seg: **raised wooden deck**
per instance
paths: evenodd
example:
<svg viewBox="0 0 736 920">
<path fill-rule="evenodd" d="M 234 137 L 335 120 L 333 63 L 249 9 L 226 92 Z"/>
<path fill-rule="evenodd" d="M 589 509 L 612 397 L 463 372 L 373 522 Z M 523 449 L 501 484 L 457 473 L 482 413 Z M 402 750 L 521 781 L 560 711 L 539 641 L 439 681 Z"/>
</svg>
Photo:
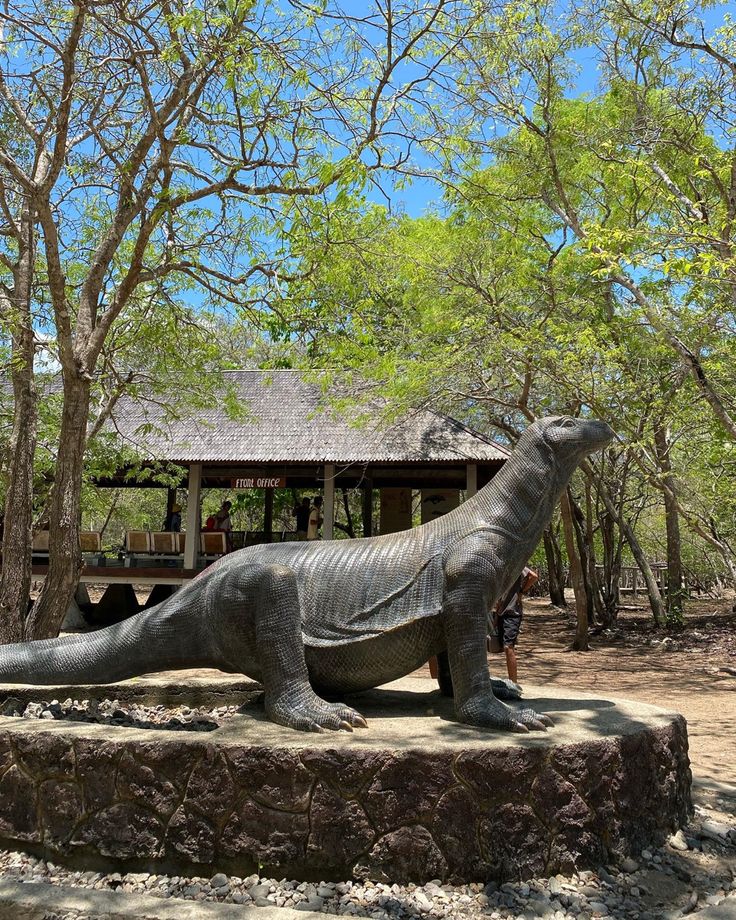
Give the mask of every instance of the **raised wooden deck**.
<svg viewBox="0 0 736 920">
<path fill-rule="evenodd" d="M 84 565 L 80 578 L 81 583 L 109 584 L 113 583 L 134 584 L 160 584 L 181 585 L 186 583 L 203 570 L 198 570 L 178 568 L 169 566 L 112 566 Z M 44 564 L 34 564 L 32 568 L 33 578 L 39 580 L 45 578 L 49 567 Z"/>
</svg>

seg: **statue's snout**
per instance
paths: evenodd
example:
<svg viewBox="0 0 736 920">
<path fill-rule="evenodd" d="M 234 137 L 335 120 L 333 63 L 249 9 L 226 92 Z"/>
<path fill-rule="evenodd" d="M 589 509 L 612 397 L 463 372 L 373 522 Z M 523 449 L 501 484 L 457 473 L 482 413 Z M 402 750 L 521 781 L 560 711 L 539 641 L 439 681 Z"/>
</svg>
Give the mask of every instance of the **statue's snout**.
<svg viewBox="0 0 736 920">
<path fill-rule="evenodd" d="M 601 420 L 590 419 L 584 421 L 585 427 L 585 437 L 591 451 L 599 450 L 607 444 L 614 438 L 615 434 L 612 428 L 605 422 Z"/>
</svg>

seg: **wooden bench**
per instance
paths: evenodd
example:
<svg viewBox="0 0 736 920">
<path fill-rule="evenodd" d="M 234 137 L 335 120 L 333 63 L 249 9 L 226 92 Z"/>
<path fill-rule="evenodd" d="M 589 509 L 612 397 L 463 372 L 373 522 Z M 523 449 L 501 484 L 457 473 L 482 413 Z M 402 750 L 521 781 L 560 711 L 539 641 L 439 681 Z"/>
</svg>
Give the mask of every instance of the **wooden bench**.
<svg viewBox="0 0 736 920">
<path fill-rule="evenodd" d="M 221 531 L 203 531 L 200 535 L 200 549 L 202 556 L 206 557 L 221 556 L 227 552 L 227 536 L 225 532 Z"/>
<path fill-rule="evenodd" d="M 98 554 L 102 552 L 102 535 L 98 532 L 90 532 L 82 531 L 80 534 L 80 544 L 82 553 L 91 553 Z"/>
<path fill-rule="evenodd" d="M 150 554 L 152 545 L 151 540 L 151 533 L 148 531 L 127 531 L 125 537 L 125 551 L 129 554 Z"/>
<path fill-rule="evenodd" d="M 126 565 L 133 565 L 138 557 L 176 558 L 183 555 L 186 544 L 186 533 L 170 532 L 128 531 L 125 538 L 125 548 L 127 556 Z M 225 532 L 219 531 L 205 531 L 200 534 L 200 555 L 205 558 L 215 558 L 227 553 L 227 537 Z"/>
<path fill-rule="evenodd" d="M 151 553 L 158 555 L 176 555 L 179 553 L 177 537 L 179 535 L 175 532 L 151 532 Z"/>
<path fill-rule="evenodd" d="M 33 534 L 32 551 L 35 554 L 48 554 L 49 550 L 49 537 L 50 535 L 48 530 L 42 530 Z"/>
<path fill-rule="evenodd" d="M 98 554 L 102 552 L 102 535 L 98 532 L 81 531 L 79 535 L 80 539 L 80 548 L 82 553 Z M 33 536 L 32 549 L 33 554 L 48 554 L 49 550 L 49 540 L 50 534 L 48 530 L 37 531 Z"/>
<path fill-rule="evenodd" d="M 227 553 L 227 536 L 225 532 L 221 531 L 202 531 L 200 534 L 200 554 L 207 556 L 218 556 Z M 178 533 L 177 538 L 178 553 L 183 553 L 186 545 L 186 533 Z"/>
</svg>

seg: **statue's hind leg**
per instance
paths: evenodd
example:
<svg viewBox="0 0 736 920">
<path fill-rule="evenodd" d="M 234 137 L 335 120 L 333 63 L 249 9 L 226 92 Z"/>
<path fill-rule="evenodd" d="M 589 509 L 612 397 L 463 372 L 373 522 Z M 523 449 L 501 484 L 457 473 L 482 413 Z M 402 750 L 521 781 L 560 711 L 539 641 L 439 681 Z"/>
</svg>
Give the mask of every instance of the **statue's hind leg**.
<svg viewBox="0 0 736 920">
<path fill-rule="evenodd" d="M 352 730 L 353 726 L 365 726 L 366 722 L 359 713 L 342 703 L 329 703 L 318 696 L 310 685 L 302 642 L 299 598 L 296 577 L 290 568 L 279 565 L 264 565 L 258 569 L 254 607 L 256 646 L 262 670 L 266 711 L 271 720 L 295 729 L 307 731 L 336 730 Z"/>
</svg>

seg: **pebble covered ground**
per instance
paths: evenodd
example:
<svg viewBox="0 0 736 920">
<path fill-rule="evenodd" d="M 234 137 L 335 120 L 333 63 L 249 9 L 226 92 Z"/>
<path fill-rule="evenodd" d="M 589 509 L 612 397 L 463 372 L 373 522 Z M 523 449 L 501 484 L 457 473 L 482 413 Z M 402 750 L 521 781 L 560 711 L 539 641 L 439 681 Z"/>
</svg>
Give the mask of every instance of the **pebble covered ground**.
<svg viewBox="0 0 736 920">
<path fill-rule="evenodd" d="M 503 884 L 446 885 L 437 880 L 421 886 L 348 881 L 310 883 L 251 876 L 243 878 L 218 873 L 208 878 L 136 873 L 77 872 L 17 851 L 0 851 L 0 875 L 5 879 L 98 889 L 143 893 L 156 897 L 284 907 L 385 920 L 389 918 L 415 918 L 459 920 L 505 920 L 542 917 L 551 920 L 591 920 L 596 917 L 617 920 L 663 920 L 688 915 L 696 917 L 699 910 L 729 899 L 736 914 L 736 800 L 709 789 L 699 791 L 694 819 L 660 848 L 642 852 L 640 857 L 567 877 L 557 876 Z M 47 920 L 100 920 L 78 912 L 47 915 Z"/>
<path fill-rule="evenodd" d="M 10 696 L 0 707 L 0 715 L 19 717 L 27 719 L 60 720 L 150 729 L 181 731 L 212 731 L 240 710 L 234 705 L 211 708 L 170 707 L 123 703 L 116 699 L 86 700 L 66 699 L 61 702 L 57 700 L 24 703 Z"/>
</svg>

